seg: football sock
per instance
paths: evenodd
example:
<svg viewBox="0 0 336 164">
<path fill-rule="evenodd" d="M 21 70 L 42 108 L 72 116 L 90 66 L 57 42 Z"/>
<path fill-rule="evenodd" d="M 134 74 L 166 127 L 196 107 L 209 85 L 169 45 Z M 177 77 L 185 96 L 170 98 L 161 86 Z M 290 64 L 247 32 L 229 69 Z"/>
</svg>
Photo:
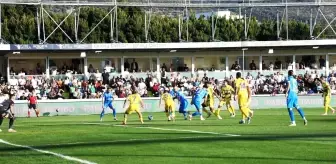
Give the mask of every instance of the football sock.
<svg viewBox="0 0 336 164">
<path fill-rule="evenodd" d="M 325 111 L 325 113 L 328 113 L 329 108 L 328 108 L 327 104 L 325 107 L 324 105 Z"/>
<path fill-rule="evenodd" d="M 194 116 L 198 116 L 198 115 L 202 116 L 202 113 L 198 111 L 195 112 L 191 115 Z"/>
<path fill-rule="evenodd" d="M 1 126 L 4 118 L 0 116 L 0 126 Z"/>
<path fill-rule="evenodd" d="M 28 109 L 28 117 L 30 117 L 30 111 Z"/>
<path fill-rule="evenodd" d="M 218 109 L 216 111 L 216 116 L 219 116 L 220 115 L 220 111 L 222 110 Z"/>
<path fill-rule="evenodd" d="M 233 107 L 231 105 L 230 107 L 230 114 L 231 112 L 234 116 L 235 115 L 235 111 Z"/>
<path fill-rule="evenodd" d="M 288 108 L 288 110 L 291 122 L 294 122 L 295 121 L 294 114 L 292 108 Z M 300 112 L 299 111 L 299 113 L 300 113 Z"/>
<path fill-rule="evenodd" d="M 227 106 L 227 110 L 232 114 L 232 110 L 231 106 Z"/>
<path fill-rule="evenodd" d="M 303 118 L 305 121 L 305 116 L 303 111 L 302 108 L 299 108 L 297 109 L 299 114 L 300 114 L 301 118 Z M 293 115 L 294 115 L 294 114 L 293 113 Z"/>
<path fill-rule="evenodd" d="M 125 114 L 124 117 L 124 123 L 128 122 L 127 121 L 127 114 Z"/>
<path fill-rule="evenodd" d="M 187 119 L 187 113 L 185 112 L 183 113 L 182 113 L 185 119 L 186 117 Z"/>
<path fill-rule="evenodd" d="M 100 115 L 100 119 L 102 119 L 104 115 L 105 111 L 105 109 L 103 109 Z"/>
<path fill-rule="evenodd" d="M 112 108 L 113 116 L 115 119 L 116 117 L 116 112 L 115 108 Z"/>
<path fill-rule="evenodd" d="M 169 118 L 170 114 L 169 112 L 165 112 L 167 118 L 168 116 Z"/>
<path fill-rule="evenodd" d="M 10 118 L 9 121 L 9 129 L 11 129 L 14 123 L 14 118 Z"/>
</svg>

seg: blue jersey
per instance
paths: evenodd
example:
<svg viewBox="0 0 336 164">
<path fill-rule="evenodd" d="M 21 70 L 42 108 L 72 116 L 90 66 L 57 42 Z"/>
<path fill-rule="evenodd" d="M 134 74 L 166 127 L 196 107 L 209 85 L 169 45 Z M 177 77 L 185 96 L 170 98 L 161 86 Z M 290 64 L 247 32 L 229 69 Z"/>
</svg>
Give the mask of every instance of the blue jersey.
<svg viewBox="0 0 336 164">
<path fill-rule="evenodd" d="M 208 93 L 207 92 L 205 89 L 197 89 L 194 94 L 193 101 L 198 102 L 202 101 L 202 99 L 206 96 L 207 96 Z"/>
<path fill-rule="evenodd" d="M 113 97 L 112 93 L 108 92 L 105 92 L 103 96 L 104 100 L 104 104 L 112 103 L 113 99 Z"/>
<path fill-rule="evenodd" d="M 180 102 L 180 103 L 187 102 L 187 100 L 184 94 L 180 91 L 176 92 L 175 93 L 175 94 L 177 98 Z"/>
<path fill-rule="evenodd" d="M 170 90 L 169 94 L 173 97 L 177 96 L 176 95 L 174 91 L 172 90 Z"/>
<path fill-rule="evenodd" d="M 295 98 L 297 97 L 298 91 L 298 86 L 297 81 L 293 76 L 289 76 L 291 77 L 288 77 L 287 84 L 289 88 L 288 93 L 288 99 Z"/>
</svg>

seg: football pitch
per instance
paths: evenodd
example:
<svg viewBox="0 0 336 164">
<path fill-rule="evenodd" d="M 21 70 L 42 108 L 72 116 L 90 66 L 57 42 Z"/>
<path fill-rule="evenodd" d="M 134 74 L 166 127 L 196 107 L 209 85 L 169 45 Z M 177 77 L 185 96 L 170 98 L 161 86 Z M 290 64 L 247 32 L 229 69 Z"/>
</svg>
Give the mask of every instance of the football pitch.
<svg viewBox="0 0 336 164">
<path fill-rule="evenodd" d="M 238 125 L 241 116 L 238 110 L 236 118 L 229 118 L 227 111 L 222 111 L 223 120 L 217 120 L 214 116 L 204 121 L 195 118 L 191 121 L 183 120 L 181 115 L 177 114 L 177 120 L 173 122 L 167 122 L 164 113 L 155 113 L 152 121 L 147 120 L 148 113 L 144 113 L 145 124 L 140 125 L 136 113 L 129 116 L 128 126 L 121 126 L 122 115 L 118 114 L 119 121 L 114 121 L 111 114 L 105 115 L 104 121 L 100 124 L 98 115 L 78 116 L 61 116 L 34 118 L 17 118 L 15 126 L 17 133 L 7 133 L 8 120 L 4 120 L 2 127 L 3 132 L 0 133 L 0 157 L 1 163 L 18 163 L 23 164 L 34 163 L 85 163 L 92 164 L 96 163 L 139 164 L 175 164 L 234 163 L 268 163 L 273 164 L 294 163 L 298 164 L 321 163 L 336 163 L 336 115 L 320 116 L 324 109 L 304 109 L 308 120 L 308 126 L 304 126 L 300 117 L 296 112 L 297 127 L 288 127 L 289 119 L 287 110 L 269 109 L 271 110 L 256 110 L 250 125 Z"/>
</svg>

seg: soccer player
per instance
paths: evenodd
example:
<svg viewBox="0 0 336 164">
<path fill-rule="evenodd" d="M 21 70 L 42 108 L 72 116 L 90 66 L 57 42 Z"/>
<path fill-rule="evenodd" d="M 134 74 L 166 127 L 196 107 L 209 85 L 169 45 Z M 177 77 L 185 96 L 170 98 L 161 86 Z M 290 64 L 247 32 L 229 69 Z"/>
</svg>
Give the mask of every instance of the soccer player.
<svg viewBox="0 0 336 164">
<path fill-rule="evenodd" d="M 286 91 L 287 105 L 288 110 L 291 122 L 292 123 L 288 126 L 296 126 L 295 118 L 294 115 L 293 108 L 297 108 L 296 109 L 304 121 L 304 125 L 307 125 L 307 120 L 305 117 L 303 110 L 299 107 L 298 102 L 298 86 L 297 81 L 293 76 L 293 70 L 289 70 L 288 72 L 287 87 Z"/>
<path fill-rule="evenodd" d="M 218 99 L 218 95 L 214 92 L 214 89 L 210 82 L 206 83 L 205 87 L 207 91 L 208 95 L 207 94 L 207 99 L 206 99 L 207 101 L 203 103 L 202 104 L 203 109 L 202 110 L 208 114 L 208 118 L 207 116 L 208 119 L 212 114 L 213 112 L 217 117 L 217 113 L 215 112 L 214 105 L 214 97 L 216 96 Z M 207 109 L 206 111 L 206 107 L 209 107 L 210 109 L 210 113 Z M 217 118 L 221 119 L 220 117 Z"/>
<path fill-rule="evenodd" d="M 242 114 L 242 120 L 238 123 L 241 124 L 245 124 L 245 120 L 247 120 L 248 125 L 249 124 L 251 120 L 252 114 L 250 113 L 252 113 L 249 107 L 249 106 L 251 99 L 251 90 L 246 80 L 241 77 L 241 73 L 239 72 L 238 71 L 236 75 L 235 86 L 235 99 L 236 101 L 238 98 L 238 102 L 239 108 Z"/>
<path fill-rule="evenodd" d="M 175 104 L 172 96 L 168 88 L 166 88 L 160 99 L 159 106 L 160 107 L 162 103 L 163 100 L 165 104 L 165 112 L 168 119 L 168 121 L 175 120 Z"/>
<path fill-rule="evenodd" d="M 185 96 L 182 92 L 178 87 L 179 86 L 175 86 L 174 88 L 175 94 L 174 100 L 175 99 L 177 98 L 179 102 L 180 106 L 179 107 L 179 113 L 182 113 L 184 117 L 185 120 L 189 119 L 188 118 L 188 114 L 189 112 L 187 110 L 189 104 Z"/>
<path fill-rule="evenodd" d="M 15 96 L 8 97 L 10 96 L 6 95 L 5 98 L 5 99 L 0 105 L 0 126 L 2 125 L 4 118 L 8 118 L 9 120 L 9 127 L 8 132 L 14 133 L 16 132 L 13 128 L 15 118 L 14 115 L 13 111 Z M 1 128 L 0 131 L 1 132 L 2 132 Z"/>
<path fill-rule="evenodd" d="M 101 122 L 103 118 L 105 113 L 105 109 L 108 108 L 112 109 L 113 113 L 114 120 L 117 120 L 116 114 L 116 110 L 113 106 L 112 101 L 113 103 L 113 97 L 112 88 L 108 87 L 106 91 L 104 93 L 102 97 L 102 104 L 103 104 L 102 108 L 103 108 L 101 113 L 100 116 L 100 120 Z"/>
<path fill-rule="evenodd" d="M 326 80 L 325 77 L 321 77 L 320 80 L 322 84 L 323 90 L 322 98 L 323 96 L 324 98 L 324 105 L 325 113 L 321 115 L 328 115 L 328 110 L 331 109 L 333 114 L 335 113 L 335 109 L 330 106 L 331 96 L 331 90 L 330 86 Z"/>
<path fill-rule="evenodd" d="M 37 117 L 39 117 L 39 111 L 37 109 L 37 98 L 34 90 L 32 93 L 33 94 L 29 94 L 28 99 L 28 118 L 30 118 L 30 111 L 33 109 L 34 110 Z"/>
<path fill-rule="evenodd" d="M 129 105 L 126 111 L 125 112 L 124 116 L 124 120 L 122 124 L 125 125 L 127 124 L 127 118 L 128 114 L 130 114 L 134 112 L 136 112 L 138 115 L 141 123 L 144 124 L 142 115 L 140 111 L 140 106 L 139 106 L 140 104 L 142 108 L 144 108 L 144 104 L 142 98 L 141 100 L 141 96 L 138 93 L 135 87 L 132 87 L 131 89 L 132 94 L 128 96 L 124 103 L 123 109 L 124 108 L 125 108 L 126 103 L 129 102 Z"/>
<path fill-rule="evenodd" d="M 227 80 L 225 80 L 221 88 L 221 97 L 220 102 L 218 106 L 218 108 L 216 112 L 218 118 L 221 118 L 220 113 L 220 111 L 224 104 L 225 104 L 227 109 L 229 112 L 231 117 L 235 117 L 235 111 L 231 102 L 232 96 L 234 92 L 234 89 L 229 85 Z"/>
<path fill-rule="evenodd" d="M 203 99 L 206 99 L 204 100 L 206 103 L 208 94 L 207 90 L 202 87 L 202 85 L 198 86 L 200 87 L 196 87 L 194 93 L 192 97 L 192 101 L 191 104 L 194 105 L 195 105 L 197 111 L 191 115 L 189 115 L 189 120 L 192 120 L 192 117 L 200 115 L 198 116 L 200 116 L 200 120 L 206 120 L 203 117 L 201 107 L 202 109 L 201 104 Z"/>
</svg>

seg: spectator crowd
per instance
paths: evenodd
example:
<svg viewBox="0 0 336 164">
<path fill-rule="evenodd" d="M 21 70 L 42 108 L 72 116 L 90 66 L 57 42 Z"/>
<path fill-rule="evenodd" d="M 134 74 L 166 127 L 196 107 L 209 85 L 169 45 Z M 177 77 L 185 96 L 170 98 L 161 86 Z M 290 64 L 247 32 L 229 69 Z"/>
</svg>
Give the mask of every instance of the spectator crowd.
<svg viewBox="0 0 336 164">
<path fill-rule="evenodd" d="M 7 84 L 1 75 L 0 80 L 1 84 L 0 89 L 1 94 L 7 94 L 16 95 L 16 99 L 21 100 L 25 100 L 28 96 L 34 90 L 39 99 L 96 99 L 101 97 L 106 87 L 112 87 L 115 98 L 124 98 L 129 95 L 131 86 L 136 86 L 139 92 L 142 97 L 158 97 L 161 90 L 166 87 L 178 86 L 185 95 L 190 96 L 193 86 L 198 85 L 206 81 L 210 81 L 219 89 L 223 80 L 227 80 L 231 86 L 235 80 L 234 75 L 224 79 L 217 79 L 209 77 L 205 74 L 194 78 L 183 77 L 178 73 L 173 73 L 171 77 L 164 76 L 159 79 L 156 74 L 148 73 L 147 77 L 143 78 L 137 78 L 130 76 L 124 78 L 122 77 L 109 77 L 109 73 L 103 73 L 98 76 L 94 74 L 87 80 L 79 79 L 78 77 L 68 74 L 65 78 L 53 79 L 54 78 L 48 79 L 43 76 L 19 76 L 18 78 L 10 80 Z M 269 94 L 273 95 L 278 94 L 284 94 L 286 87 L 286 76 L 278 72 L 270 75 L 264 75 L 260 73 L 253 77 L 250 73 L 247 73 L 245 77 L 248 81 L 254 95 L 263 94 Z M 316 71 L 308 72 L 301 74 L 296 77 L 299 85 L 299 90 L 300 94 L 309 94 L 321 92 L 322 86 L 317 80 L 321 75 Z M 332 72 L 328 78 L 333 92 L 336 90 L 336 73 Z"/>
</svg>

